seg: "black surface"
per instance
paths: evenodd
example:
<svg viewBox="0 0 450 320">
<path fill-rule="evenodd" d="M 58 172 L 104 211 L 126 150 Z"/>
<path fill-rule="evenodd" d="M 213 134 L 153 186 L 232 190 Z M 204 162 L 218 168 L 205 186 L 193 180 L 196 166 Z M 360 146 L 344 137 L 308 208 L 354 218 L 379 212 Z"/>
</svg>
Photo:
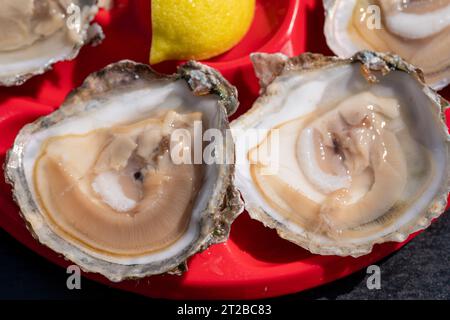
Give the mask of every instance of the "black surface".
<svg viewBox="0 0 450 320">
<path fill-rule="evenodd" d="M 270 300 L 274 302 L 290 302 L 302 299 L 443 299 L 450 300 L 450 263 L 449 259 L 450 245 L 450 220 L 449 213 L 445 214 L 428 229 L 417 237 L 398 252 L 378 263 L 381 269 L 381 290 L 368 290 L 366 284 L 368 275 L 365 270 L 331 284 L 304 292 Z M 65 270 L 48 262 L 36 254 L 24 247 L 3 231 L 0 231 L 0 299 L 67 299 L 71 300 L 86 299 L 123 299 L 137 301 L 147 299 L 136 295 L 119 291 L 83 278 L 81 285 L 81 290 L 68 290 L 66 286 L 67 275 Z"/>
</svg>

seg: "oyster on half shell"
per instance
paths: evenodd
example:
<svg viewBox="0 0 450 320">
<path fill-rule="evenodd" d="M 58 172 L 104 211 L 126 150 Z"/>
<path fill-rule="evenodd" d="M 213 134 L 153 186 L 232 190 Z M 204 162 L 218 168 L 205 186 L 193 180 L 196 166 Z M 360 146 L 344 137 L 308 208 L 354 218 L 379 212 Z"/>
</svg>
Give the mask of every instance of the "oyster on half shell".
<svg viewBox="0 0 450 320">
<path fill-rule="evenodd" d="M 397 56 L 364 51 L 347 60 L 315 54 L 304 54 L 292 59 L 280 54 L 253 54 L 252 58 L 263 92 L 250 111 L 231 123 L 236 145 L 236 185 L 242 194 L 247 210 L 252 217 L 277 230 L 280 236 L 318 254 L 359 256 L 370 252 L 374 244 L 389 241 L 403 241 L 413 232 L 427 227 L 433 219 L 445 210 L 449 188 L 449 135 L 443 119 L 448 103 L 425 84 L 420 72 Z"/>
<path fill-rule="evenodd" d="M 181 272 L 187 258 L 213 244 L 227 239 L 231 223 L 242 210 L 242 203 L 233 183 L 234 166 L 233 162 L 176 161 L 172 154 L 175 147 L 189 155 L 194 152 L 194 136 L 210 129 L 222 131 L 224 139 L 216 142 L 215 147 L 221 149 L 228 158 L 234 158 L 234 146 L 231 136 L 224 133 L 229 128 L 228 115 L 237 110 L 237 91 L 213 69 L 195 62 L 189 62 L 180 67 L 177 74 L 166 76 L 155 73 L 149 66 L 128 61 L 121 61 L 89 76 L 81 87 L 73 91 L 58 110 L 25 126 L 19 133 L 8 155 L 5 167 L 6 180 L 12 184 L 14 196 L 30 231 L 39 241 L 90 272 L 97 272 L 114 281 L 168 272 Z M 173 133 L 177 128 L 184 131 L 189 139 L 174 140 Z"/>
<path fill-rule="evenodd" d="M 437 90 L 446 86 L 450 81 L 450 0 L 323 0 L 326 12 L 325 33 L 328 44 L 335 54 L 345 58 L 352 56 L 357 51 L 366 49 L 382 52 L 391 52 L 399 55 L 410 63 L 422 69 L 427 83 Z"/>
<path fill-rule="evenodd" d="M 88 42 L 100 40 L 103 36 L 101 29 L 97 24 L 90 25 L 98 10 L 97 0 L 2 0 L 0 14 L 0 86 L 9 86 L 20 85 L 33 76 L 44 73 L 56 62 L 73 59 L 78 53 L 81 47 Z"/>
</svg>

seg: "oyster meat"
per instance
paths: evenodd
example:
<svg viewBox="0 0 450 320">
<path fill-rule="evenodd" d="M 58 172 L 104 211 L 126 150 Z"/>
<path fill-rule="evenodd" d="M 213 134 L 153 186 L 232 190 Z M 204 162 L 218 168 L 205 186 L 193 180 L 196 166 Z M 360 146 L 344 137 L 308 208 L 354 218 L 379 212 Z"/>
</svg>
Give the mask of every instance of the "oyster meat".
<svg viewBox="0 0 450 320">
<path fill-rule="evenodd" d="M 31 77 L 35 75 L 44 73 L 53 64 L 60 61 L 73 59 L 84 44 L 92 40 L 97 40 L 102 37 L 101 28 L 97 25 L 90 25 L 98 9 L 96 0 L 3 0 L 1 4 L 0 17 L 0 85 L 7 86 L 20 85 Z"/>
<path fill-rule="evenodd" d="M 324 0 L 327 15 L 325 26 L 325 33 L 329 47 L 338 55 L 344 57 L 349 57 L 359 50 L 366 49 L 383 52 L 391 52 L 399 55 L 410 63 L 422 69 L 425 74 L 426 82 L 434 88 L 439 89 L 445 87 L 450 81 L 450 0 Z"/>
<path fill-rule="evenodd" d="M 194 147 L 205 130 L 214 129 L 223 133 L 229 128 L 228 117 L 237 107 L 237 92 L 216 71 L 192 61 L 180 67 L 177 75 L 163 76 L 152 71 L 149 66 L 128 61 L 121 61 L 89 76 L 81 87 L 73 91 L 57 111 L 26 126 L 20 132 L 8 156 L 5 168 L 6 178 L 13 186 L 13 193 L 29 229 L 39 241 L 77 264 L 87 271 L 100 273 L 113 281 L 183 270 L 186 259 L 200 250 L 227 238 L 230 224 L 242 209 L 242 203 L 233 185 L 234 164 L 215 161 L 181 161 L 173 155 L 193 156 L 196 151 Z M 234 158 L 234 146 L 230 135 L 223 134 L 225 138 L 213 145 L 229 158 Z M 185 133 L 185 139 L 177 139 L 175 133 Z M 200 140 L 200 153 L 205 149 Z"/>
<path fill-rule="evenodd" d="M 374 244 L 389 241 L 403 241 L 412 233 L 429 225 L 432 219 L 440 215 L 445 209 L 449 187 L 449 136 L 442 114 L 449 103 L 424 84 L 421 74 L 397 56 L 363 51 L 348 60 L 308 53 L 292 59 L 280 54 L 254 54 L 252 58 L 263 91 L 251 110 L 232 123 L 232 130 L 236 145 L 236 185 L 241 192 L 248 212 L 252 217 L 277 230 L 280 236 L 318 254 L 359 256 L 370 252 Z"/>
</svg>

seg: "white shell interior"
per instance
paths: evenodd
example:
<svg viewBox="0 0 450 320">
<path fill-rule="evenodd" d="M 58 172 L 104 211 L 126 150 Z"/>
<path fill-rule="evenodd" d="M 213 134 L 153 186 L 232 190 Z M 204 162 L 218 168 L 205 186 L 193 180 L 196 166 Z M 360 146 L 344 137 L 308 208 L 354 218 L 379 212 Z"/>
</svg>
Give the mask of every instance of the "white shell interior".
<svg viewBox="0 0 450 320">
<path fill-rule="evenodd" d="M 345 1 L 329 1 L 329 9 L 325 23 L 324 31 L 328 45 L 333 51 L 337 55 L 344 58 L 349 58 L 359 51 L 365 49 L 363 44 L 354 42 L 348 33 L 348 26 L 353 14 L 353 10 L 358 0 L 347 0 Z"/>
<path fill-rule="evenodd" d="M 0 82 L 7 82 L 8 79 L 11 79 L 19 75 L 31 74 L 39 70 L 45 71 L 46 68 L 55 62 L 63 60 L 71 54 L 73 50 L 73 43 L 68 39 L 65 31 L 62 30 L 48 38 L 42 39 L 31 46 L 23 49 L 10 52 L 0 52 Z"/>
</svg>

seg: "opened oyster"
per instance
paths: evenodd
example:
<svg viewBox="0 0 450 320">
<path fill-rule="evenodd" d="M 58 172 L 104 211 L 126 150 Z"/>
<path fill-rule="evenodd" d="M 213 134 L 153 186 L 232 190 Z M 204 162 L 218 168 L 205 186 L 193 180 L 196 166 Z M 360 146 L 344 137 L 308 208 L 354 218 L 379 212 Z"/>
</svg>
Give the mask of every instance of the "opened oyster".
<svg viewBox="0 0 450 320">
<path fill-rule="evenodd" d="M 225 157 L 234 159 L 234 147 L 231 136 L 224 133 L 229 127 L 227 116 L 235 111 L 237 104 L 236 90 L 214 70 L 192 61 L 180 67 L 178 73 L 172 76 L 163 76 L 155 73 L 146 65 L 123 60 L 89 76 L 81 87 L 73 91 L 57 111 L 26 126 L 20 131 L 10 152 L 5 166 L 6 178 L 13 186 L 13 193 L 30 230 L 39 241 L 77 264 L 87 271 L 100 273 L 113 281 L 167 272 L 180 272 L 187 258 L 214 243 L 227 239 L 230 224 L 242 209 L 242 203 L 232 183 L 234 165 L 215 160 L 217 150 L 222 150 Z M 207 153 L 201 139 L 208 128 L 223 133 L 224 139 L 215 141 L 213 152 Z M 201 159 L 192 160 L 191 155 L 197 156 L 199 150 Z"/>
<path fill-rule="evenodd" d="M 102 36 L 100 26 L 90 24 L 98 10 L 96 0 L 3 0 L 1 4 L 0 17 L 0 85 L 7 86 L 20 85 L 34 75 L 42 74 L 49 69 L 52 64 L 60 61 L 73 59 L 78 53 L 81 47 L 89 41 L 96 40 Z"/>
<path fill-rule="evenodd" d="M 325 33 L 329 47 L 338 55 L 346 58 L 351 56 L 359 50 L 366 49 L 383 52 L 391 52 L 399 55 L 410 63 L 422 69 L 425 74 L 426 82 L 434 88 L 439 89 L 445 87 L 450 81 L 450 0 L 431 0 L 427 1 L 407 0 L 324 0 L 327 15 L 325 26 Z"/>
<path fill-rule="evenodd" d="M 306 54 L 290 59 L 283 55 L 254 54 L 252 58 L 262 87 L 262 94 L 251 110 L 232 123 L 232 130 L 236 145 L 236 185 L 241 192 L 248 212 L 252 217 L 277 230 L 280 236 L 318 254 L 359 256 L 370 252 L 374 244 L 389 241 L 403 241 L 412 233 L 429 225 L 431 220 L 441 214 L 445 209 L 449 187 L 449 136 L 443 120 L 443 109 L 449 106 L 447 102 L 424 84 L 420 73 L 397 56 L 366 52 L 357 53 L 351 60 L 312 54 Z"/>
</svg>

